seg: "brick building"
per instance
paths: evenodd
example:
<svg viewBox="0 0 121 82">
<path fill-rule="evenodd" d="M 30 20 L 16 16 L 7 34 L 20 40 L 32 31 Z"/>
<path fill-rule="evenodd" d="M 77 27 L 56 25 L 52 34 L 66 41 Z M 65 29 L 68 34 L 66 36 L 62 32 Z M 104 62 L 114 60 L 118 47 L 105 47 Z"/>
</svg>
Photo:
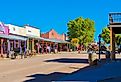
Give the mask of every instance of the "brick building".
<svg viewBox="0 0 121 82">
<path fill-rule="evenodd" d="M 66 39 L 66 35 L 64 33 L 61 35 L 57 33 L 54 29 L 51 29 L 49 32 L 41 34 L 41 37 L 51 39 L 55 39 L 65 41 Z"/>
</svg>

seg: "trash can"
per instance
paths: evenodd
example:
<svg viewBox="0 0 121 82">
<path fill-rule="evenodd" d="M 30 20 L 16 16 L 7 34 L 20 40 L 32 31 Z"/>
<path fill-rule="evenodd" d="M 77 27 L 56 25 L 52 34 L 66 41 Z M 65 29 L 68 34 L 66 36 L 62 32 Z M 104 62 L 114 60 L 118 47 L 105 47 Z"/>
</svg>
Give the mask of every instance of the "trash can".
<svg viewBox="0 0 121 82">
<path fill-rule="evenodd" d="M 97 54 L 92 52 L 91 52 L 89 53 L 88 54 L 88 59 L 89 65 L 97 65 Z"/>
<path fill-rule="evenodd" d="M 105 57 L 107 62 L 108 61 L 110 60 L 110 53 L 111 55 L 110 51 L 106 51 Z"/>
</svg>

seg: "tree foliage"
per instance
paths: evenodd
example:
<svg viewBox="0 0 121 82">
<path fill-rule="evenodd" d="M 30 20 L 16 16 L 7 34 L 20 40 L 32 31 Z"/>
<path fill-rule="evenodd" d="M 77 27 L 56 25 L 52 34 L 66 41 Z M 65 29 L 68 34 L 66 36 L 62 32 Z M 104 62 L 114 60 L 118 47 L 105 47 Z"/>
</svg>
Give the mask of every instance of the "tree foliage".
<svg viewBox="0 0 121 82">
<path fill-rule="evenodd" d="M 118 47 L 121 43 L 121 34 L 116 34 L 116 43 Z"/>
<path fill-rule="evenodd" d="M 101 37 L 105 43 L 109 44 L 110 42 L 110 30 L 106 27 L 107 28 L 103 28 L 102 31 Z"/>
<path fill-rule="evenodd" d="M 94 39 L 94 34 L 95 30 L 94 25 L 94 21 L 89 19 L 89 18 L 84 19 L 81 17 L 78 18 L 74 20 L 72 20 L 67 23 L 68 29 L 68 35 L 70 40 L 72 40 L 74 38 L 78 38 L 79 40 L 79 44 L 82 44 L 87 45 L 87 44 L 92 42 Z"/>
<path fill-rule="evenodd" d="M 110 43 L 110 30 L 106 27 L 104 28 L 103 28 L 101 36 L 104 42 L 108 44 Z M 121 44 L 121 34 L 117 34 L 115 35 L 116 43 L 118 46 Z"/>
<path fill-rule="evenodd" d="M 77 47 L 79 43 L 79 40 L 77 38 L 73 38 L 71 41 L 71 44 Z"/>
</svg>

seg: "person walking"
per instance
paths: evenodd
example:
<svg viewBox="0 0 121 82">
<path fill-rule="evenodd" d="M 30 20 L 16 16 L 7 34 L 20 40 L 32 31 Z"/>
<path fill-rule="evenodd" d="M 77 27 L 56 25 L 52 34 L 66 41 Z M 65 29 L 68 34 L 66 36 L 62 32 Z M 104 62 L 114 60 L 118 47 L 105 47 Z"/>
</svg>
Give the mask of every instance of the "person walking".
<svg viewBox="0 0 121 82">
<path fill-rule="evenodd" d="M 79 54 L 81 50 L 81 46 L 78 46 L 78 52 Z"/>
</svg>

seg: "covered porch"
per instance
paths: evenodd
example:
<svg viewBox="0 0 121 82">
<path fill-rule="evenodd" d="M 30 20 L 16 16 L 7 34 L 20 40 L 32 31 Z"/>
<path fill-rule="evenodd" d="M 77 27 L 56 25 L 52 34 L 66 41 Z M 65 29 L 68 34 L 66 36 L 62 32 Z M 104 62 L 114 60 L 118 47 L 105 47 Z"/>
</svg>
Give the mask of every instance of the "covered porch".
<svg viewBox="0 0 121 82">
<path fill-rule="evenodd" d="M 110 47 L 111 55 L 111 59 L 114 60 L 116 59 L 115 52 L 115 47 L 116 49 L 115 45 L 116 41 L 115 36 L 115 34 L 121 34 L 121 12 L 117 13 L 109 13 L 109 23 L 108 27 L 110 30 Z"/>
</svg>

